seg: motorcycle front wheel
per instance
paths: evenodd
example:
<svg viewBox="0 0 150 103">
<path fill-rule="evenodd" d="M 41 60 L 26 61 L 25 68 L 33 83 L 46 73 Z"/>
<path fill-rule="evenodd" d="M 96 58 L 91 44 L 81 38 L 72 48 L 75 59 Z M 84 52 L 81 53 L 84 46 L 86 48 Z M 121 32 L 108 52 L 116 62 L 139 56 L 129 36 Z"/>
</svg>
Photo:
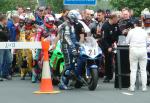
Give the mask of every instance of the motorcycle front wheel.
<svg viewBox="0 0 150 103">
<path fill-rule="evenodd" d="M 94 91 L 96 89 L 98 82 L 98 70 L 96 69 L 91 69 L 91 79 L 89 83 L 88 84 L 88 89 L 92 91 Z"/>
</svg>

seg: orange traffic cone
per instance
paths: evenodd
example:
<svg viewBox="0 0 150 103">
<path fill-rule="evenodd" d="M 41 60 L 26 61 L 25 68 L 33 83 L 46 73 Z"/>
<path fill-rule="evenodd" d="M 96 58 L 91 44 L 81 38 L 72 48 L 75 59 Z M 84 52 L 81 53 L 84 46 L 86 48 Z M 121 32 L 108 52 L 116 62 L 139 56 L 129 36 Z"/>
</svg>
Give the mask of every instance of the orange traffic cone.
<svg viewBox="0 0 150 103">
<path fill-rule="evenodd" d="M 49 60 L 48 51 L 50 43 L 49 41 L 42 41 L 42 49 L 44 53 L 44 58 L 42 72 L 42 78 L 40 86 L 40 90 L 33 93 L 38 94 L 51 94 L 60 93 L 60 91 L 54 91 L 53 88 L 51 77 L 50 67 L 49 64 Z"/>
</svg>

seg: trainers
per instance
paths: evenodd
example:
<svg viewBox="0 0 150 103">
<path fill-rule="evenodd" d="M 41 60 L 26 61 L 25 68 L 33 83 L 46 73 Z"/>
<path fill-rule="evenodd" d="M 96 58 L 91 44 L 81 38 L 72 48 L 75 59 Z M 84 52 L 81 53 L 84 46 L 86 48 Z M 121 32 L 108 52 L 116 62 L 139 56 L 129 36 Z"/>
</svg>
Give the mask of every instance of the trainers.
<svg viewBox="0 0 150 103">
<path fill-rule="evenodd" d="M 0 78 L 0 81 L 4 81 L 3 78 Z"/>
<path fill-rule="evenodd" d="M 25 77 L 22 77 L 21 80 L 25 80 Z"/>
<path fill-rule="evenodd" d="M 134 92 L 136 90 L 132 87 L 128 87 L 130 88 L 128 89 L 130 92 Z"/>
<path fill-rule="evenodd" d="M 146 92 L 147 91 L 147 87 L 145 87 L 141 89 L 143 90 L 141 91 Z"/>
<path fill-rule="evenodd" d="M 9 76 L 4 76 L 3 78 L 7 80 L 12 80 L 12 78 L 9 74 Z"/>
<path fill-rule="evenodd" d="M 33 83 L 37 83 L 37 77 L 36 76 L 32 76 L 31 80 L 32 82 Z"/>
<path fill-rule="evenodd" d="M 73 88 L 69 87 L 65 86 L 66 85 L 59 84 L 58 86 L 60 90 L 71 90 Z"/>
<path fill-rule="evenodd" d="M 109 80 L 106 76 L 103 82 L 104 83 L 109 83 L 110 82 L 110 78 Z"/>
</svg>

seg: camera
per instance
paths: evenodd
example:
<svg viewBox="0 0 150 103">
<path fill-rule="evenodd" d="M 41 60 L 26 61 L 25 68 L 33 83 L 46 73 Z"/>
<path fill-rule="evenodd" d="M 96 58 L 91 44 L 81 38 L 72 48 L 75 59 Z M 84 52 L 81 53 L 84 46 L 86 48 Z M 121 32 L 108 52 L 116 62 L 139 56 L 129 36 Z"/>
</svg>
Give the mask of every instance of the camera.
<svg viewBox="0 0 150 103">
<path fill-rule="evenodd" d="M 119 28 L 122 33 L 122 34 L 127 35 L 128 31 L 133 28 L 134 28 L 134 20 L 128 19 L 126 20 L 120 20 L 119 25 L 118 23 L 119 27 Z"/>
</svg>

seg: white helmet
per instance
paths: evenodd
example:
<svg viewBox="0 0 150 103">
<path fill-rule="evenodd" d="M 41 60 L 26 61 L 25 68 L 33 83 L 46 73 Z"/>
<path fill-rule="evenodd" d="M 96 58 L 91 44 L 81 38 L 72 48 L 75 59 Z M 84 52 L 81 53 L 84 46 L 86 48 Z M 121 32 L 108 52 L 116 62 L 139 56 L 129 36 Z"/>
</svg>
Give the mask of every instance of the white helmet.
<svg viewBox="0 0 150 103">
<path fill-rule="evenodd" d="M 149 14 L 150 12 L 148 8 L 145 8 L 141 13 L 141 15 Z"/>
<path fill-rule="evenodd" d="M 68 16 L 67 16 L 70 20 L 74 22 L 80 19 L 82 19 L 81 14 L 76 10 L 71 10 L 70 12 L 69 10 Z"/>
<path fill-rule="evenodd" d="M 21 15 L 18 17 L 22 20 L 25 20 L 25 16 Z"/>
</svg>

